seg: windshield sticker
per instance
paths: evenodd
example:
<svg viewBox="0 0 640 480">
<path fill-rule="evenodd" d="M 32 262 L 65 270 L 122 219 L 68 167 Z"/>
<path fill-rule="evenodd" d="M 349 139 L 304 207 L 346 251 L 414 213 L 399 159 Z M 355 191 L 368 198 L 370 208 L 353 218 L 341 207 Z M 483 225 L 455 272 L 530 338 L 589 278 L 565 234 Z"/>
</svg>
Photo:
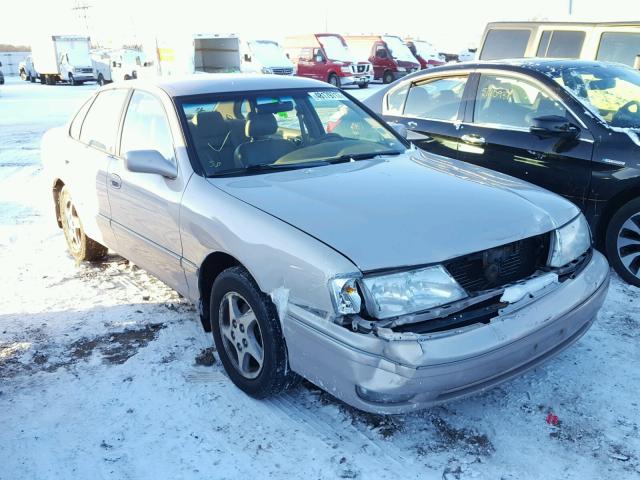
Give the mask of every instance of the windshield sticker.
<svg viewBox="0 0 640 480">
<path fill-rule="evenodd" d="M 346 100 L 346 98 L 341 92 L 337 91 L 316 91 L 312 92 L 308 92 L 310 97 L 317 102 L 323 102 L 341 100 Z"/>
</svg>

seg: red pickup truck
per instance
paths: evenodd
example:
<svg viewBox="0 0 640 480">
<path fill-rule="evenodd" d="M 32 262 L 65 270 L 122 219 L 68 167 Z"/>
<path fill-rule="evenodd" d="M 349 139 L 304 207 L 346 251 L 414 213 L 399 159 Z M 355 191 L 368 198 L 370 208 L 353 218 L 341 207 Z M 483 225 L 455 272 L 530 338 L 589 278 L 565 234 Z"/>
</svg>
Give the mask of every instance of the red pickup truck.
<svg viewBox="0 0 640 480">
<path fill-rule="evenodd" d="M 420 69 L 420 64 L 400 37 L 387 35 L 358 35 L 356 36 L 344 36 L 349 48 L 356 53 L 359 57 L 368 58 L 373 65 L 374 75 L 375 80 L 381 79 L 385 83 L 390 83 L 408 74 Z"/>
<path fill-rule="evenodd" d="M 348 48 L 342 36 L 328 33 L 319 33 L 307 35 L 290 36 L 285 39 L 284 48 L 287 55 L 297 66 L 297 75 L 325 81 L 335 86 L 340 87 L 351 85 L 356 85 L 361 88 L 366 88 L 373 79 L 373 67 L 364 57 L 361 62 Z"/>
</svg>

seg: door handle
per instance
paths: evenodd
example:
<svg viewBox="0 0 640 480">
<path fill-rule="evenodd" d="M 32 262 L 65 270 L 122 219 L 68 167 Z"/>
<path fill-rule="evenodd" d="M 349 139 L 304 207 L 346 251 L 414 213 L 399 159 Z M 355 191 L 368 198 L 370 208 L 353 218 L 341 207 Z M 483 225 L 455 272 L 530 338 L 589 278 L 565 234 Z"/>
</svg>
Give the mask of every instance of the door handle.
<svg viewBox="0 0 640 480">
<path fill-rule="evenodd" d="M 417 122 L 413 121 L 408 121 L 407 123 L 407 127 L 412 128 L 417 128 L 418 125 Z"/>
<path fill-rule="evenodd" d="M 477 135 L 473 135 L 465 134 L 466 135 L 462 135 L 461 140 L 466 143 L 472 145 L 477 146 L 481 146 L 485 145 L 486 141 L 483 137 Z"/>
<path fill-rule="evenodd" d="M 122 184 L 120 175 L 114 174 L 110 174 L 110 184 L 112 188 L 116 188 L 117 189 L 121 188 L 121 184 Z"/>
</svg>

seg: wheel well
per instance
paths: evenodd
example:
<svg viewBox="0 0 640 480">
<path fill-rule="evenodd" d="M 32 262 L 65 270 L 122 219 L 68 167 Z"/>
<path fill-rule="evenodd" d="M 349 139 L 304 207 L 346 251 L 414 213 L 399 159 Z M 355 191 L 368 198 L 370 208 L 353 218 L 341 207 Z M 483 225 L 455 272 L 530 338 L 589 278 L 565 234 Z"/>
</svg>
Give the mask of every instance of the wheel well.
<svg viewBox="0 0 640 480">
<path fill-rule="evenodd" d="M 206 257 L 199 269 L 198 274 L 198 284 L 200 297 L 201 313 L 201 320 L 205 331 L 210 331 L 209 317 L 210 299 L 210 293 L 214 282 L 218 275 L 228 268 L 242 265 L 239 261 L 230 255 L 222 252 L 213 252 Z"/>
<path fill-rule="evenodd" d="M 62 228 L 62 224 L 61 219 L 59 201 L 59 196 L 64 184 L 60 179 L 57 179 L 54 184 L 53 189 L 53 197 L 56 216 L 56 220 L 59 228 Z"/>
<path fill-rule="evenodd" d="M 640 197 L 640 187 L 632 187 L 619 193 L 607 202 L 607 203 L 598 222 L 596 234 L 596 245 L 600 247 L 604 246 L 606 231 L 610 221 L 613 216 L 623 205 L 636 198 Z"/>
</svg>

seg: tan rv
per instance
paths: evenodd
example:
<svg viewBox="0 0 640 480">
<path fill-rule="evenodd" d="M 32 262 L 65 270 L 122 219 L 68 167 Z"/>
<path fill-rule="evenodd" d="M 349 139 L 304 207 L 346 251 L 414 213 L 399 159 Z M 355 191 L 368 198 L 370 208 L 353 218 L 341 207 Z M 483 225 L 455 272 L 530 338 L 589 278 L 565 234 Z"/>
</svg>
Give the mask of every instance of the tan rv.
<svg viewBox="0 0 640 480">
<path fill-rule="evenodd" d="M 571 58 L 616 62 L 640 68 L 640 21 L 626 22 L 594 23 L 560 22 L 497 22 L 488 24 L 483 35 L 478 57 L 483 60 L 530 57 Z"/>
</svg>

